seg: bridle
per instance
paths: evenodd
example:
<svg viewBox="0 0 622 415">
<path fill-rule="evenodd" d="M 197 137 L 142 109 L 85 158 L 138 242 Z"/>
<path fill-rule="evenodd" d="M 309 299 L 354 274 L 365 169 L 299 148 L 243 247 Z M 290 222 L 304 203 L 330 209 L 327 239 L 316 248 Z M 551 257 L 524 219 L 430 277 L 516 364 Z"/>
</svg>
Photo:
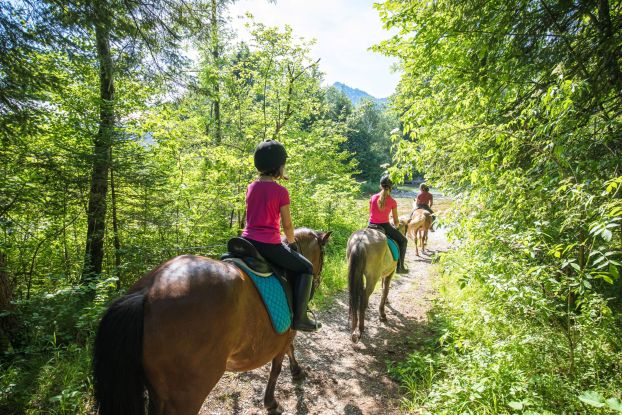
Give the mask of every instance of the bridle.
<svg viewBox="0 0 622 415">
<path fill-rule="evenodd" d="M 325 253 L 325 248 L 323 244 L 320 236 L 313 232 L 312 234 L 317 242 L 320 249 L 320 254 L 319 267 L 318 272 L 313 274 L 313 290 L 317 289 L 321 282 L 321 274 L 323 269 Z M 303 252 L 301 244 L 298 244 L 299 252 L 302 255 L 306 257 Z"/>
</svg>

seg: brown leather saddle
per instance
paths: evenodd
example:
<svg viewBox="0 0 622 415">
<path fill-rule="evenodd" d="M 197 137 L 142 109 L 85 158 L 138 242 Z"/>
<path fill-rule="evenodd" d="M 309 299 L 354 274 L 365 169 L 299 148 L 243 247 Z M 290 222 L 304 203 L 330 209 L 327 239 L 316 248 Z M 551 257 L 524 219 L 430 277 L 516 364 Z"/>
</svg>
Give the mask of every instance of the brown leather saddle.
<svg viewBox="0 0 622 415">
<path fill-rule="evenodd" d="M 231 263 L 244 271 L 244 266 L 240 266 L 240 261 L 253 272 L 257 275 L 267 277 L 274 274 L 282 286 L 286 294 L 291 311 L 293 300 L 292 288 L 288 278 L 286 270 L 275 264 L 269 262 L 260 254 L 252 243 L 241 237 L 233 237 L 228 241 L 227 246 L 228 252 L 222 255 L 220 260 Z"/>
</svg>

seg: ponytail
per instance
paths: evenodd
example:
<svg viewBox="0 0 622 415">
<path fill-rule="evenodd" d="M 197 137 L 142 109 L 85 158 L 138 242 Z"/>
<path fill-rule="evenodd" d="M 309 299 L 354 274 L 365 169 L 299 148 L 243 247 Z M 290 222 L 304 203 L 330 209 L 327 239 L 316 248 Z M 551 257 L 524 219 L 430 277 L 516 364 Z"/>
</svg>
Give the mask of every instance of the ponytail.
<svg viewBox="0 0 622 415">
<path fill-rule="evenodd" d="M 389 195 L 391 188 L 389 187 L 383 187 L 381 193 L 381 195 L 377 203 L 378 203 L 378 207 L 382 210 L 384 210 L 386 203 L 387 196 Z"/>
</svg>

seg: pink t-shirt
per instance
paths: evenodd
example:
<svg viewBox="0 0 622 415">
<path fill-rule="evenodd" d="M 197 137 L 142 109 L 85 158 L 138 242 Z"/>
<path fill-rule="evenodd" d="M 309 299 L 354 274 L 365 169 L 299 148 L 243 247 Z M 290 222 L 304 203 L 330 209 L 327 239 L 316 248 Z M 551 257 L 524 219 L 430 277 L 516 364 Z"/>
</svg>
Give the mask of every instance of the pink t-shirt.
<svg viewBox="0 0 622 415">
<path fill-rule="evenodd" d="M 246 226 L 242 234 L 242 237 L 265 243 L 276 244 L 281 244 L 280 229 L 280 208 L 285 205 L 290 205 L 290 200 L 288 190 L 276 182 L 270 182 L 254 181 L 248 187 L 246 195 Z"/>
<path fill-rule="evenodd" d="M 389 194 L 387 197 L 385 203 L 384 209 L 381 210 L 378 205 L 378 201 L 380 198 L 380 193 L 379 193 L 372 196 L 370 200 L 370 217 L 369 222 L 374 224 L 389 223 L 389 215 L 393 208 L 397 208 L 397 203 Z"/>
<path fill-rule="evenodd" d="M 429 202 L 433 200 L 433 197 L 431 193 L 426 191 L 420 191 L 417 196 L 416 199 L 416 204 L 420 204 L 427 205 L 429 206 Z"/>
</svg>

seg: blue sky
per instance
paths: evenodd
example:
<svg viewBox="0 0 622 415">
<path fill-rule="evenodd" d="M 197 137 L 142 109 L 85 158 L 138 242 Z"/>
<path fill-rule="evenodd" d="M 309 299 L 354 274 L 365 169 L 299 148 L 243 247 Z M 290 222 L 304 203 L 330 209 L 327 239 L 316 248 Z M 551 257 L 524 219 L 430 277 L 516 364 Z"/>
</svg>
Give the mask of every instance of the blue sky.
<svg viewBox="0 0 622 415">
<path fill-rule="evenodd" d="M 325 84 L 331 84 L 338 81 L 363 90 L 378 98 L 386 97 L 393 93 L 400 76 L 390 70 L 394 60 L 368 50 L 370 46 L 390 36 L 389 32 L 384 30 L 377 12 L 372 6 L 375 1 L 359 0 L 278 0 L 275 4 L 264 0 L 240 0 L 230 6 L 231 24 L 240 32 L 244 32 L 243 19 L 237 18 L 249 11 L 257 20 L 268 25 L 283 27 L 286 23 L 293 28 L 295 35 L 317 40 L 312 53 L 315 58 L 321 58 L 320 67 L 325 74 Z M 240 33 L 240 37 L 244 39 L 244 33 Z"/>
</svg>

